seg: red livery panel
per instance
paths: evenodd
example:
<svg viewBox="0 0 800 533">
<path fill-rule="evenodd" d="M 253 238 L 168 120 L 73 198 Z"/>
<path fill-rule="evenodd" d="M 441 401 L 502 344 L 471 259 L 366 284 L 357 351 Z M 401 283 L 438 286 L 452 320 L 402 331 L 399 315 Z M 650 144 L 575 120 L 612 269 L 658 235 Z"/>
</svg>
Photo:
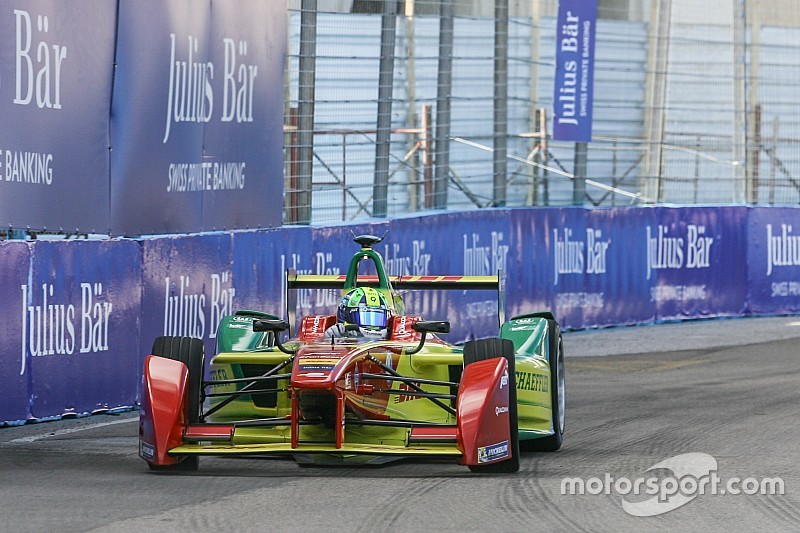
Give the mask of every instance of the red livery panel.
<svg viewBox="0 0 800 533">
<path fill-rule="evenodd" d="M 458 401 L 458 447 L 463 451 L 462 464 L 469 465 L 479 465 L 507 459 L 511 457 L 510 436 L 509 387 L 514 383 L 509 379 L 507 359 L 501 357 L 471 363 L 465 368 L 459 388 Z"/>
<path fill-rule="evenodd" d="M 167 455 L 168 450 L 181 444 L 183 433 L 187 420 L 187 405 L 188 369 L 183 362 L 151 355 L 147 355 L 144 367 L 144 383 L 140 416 L 140 456 L 154 465 L 167 465 L 176 463 L 180 460 Z"/>
</svg>

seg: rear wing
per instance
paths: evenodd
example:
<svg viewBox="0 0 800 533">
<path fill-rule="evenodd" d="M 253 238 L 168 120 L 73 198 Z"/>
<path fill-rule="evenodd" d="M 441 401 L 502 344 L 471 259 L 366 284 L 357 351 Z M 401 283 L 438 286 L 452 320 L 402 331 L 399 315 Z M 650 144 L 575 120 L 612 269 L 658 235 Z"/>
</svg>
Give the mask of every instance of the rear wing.
<svg viewBox="0 0 800 533">
<path fill-rule="evenodd" d="M 386 276 L 392 290 L 486 290 L 497 291 L 498 303 L 498 322 L 500 327 L 505 321 L 505 277 L 501 271 L 497 275 L 483 276 Z M 284 300 L 287 304 L 287 315 L 290 324 L 294 324 L 297 299 L 293 294 L 297 289 L 343 289 L 347 279 L 347 275 L 323 275 L 299 274 L 293 269 L 288 269 L 286 273 L 286 282 L 287 294 Z M 356 277 L 356 286 L 379 287 L 381 281 L 378 275 L 366 275 Z"/>
</svg>

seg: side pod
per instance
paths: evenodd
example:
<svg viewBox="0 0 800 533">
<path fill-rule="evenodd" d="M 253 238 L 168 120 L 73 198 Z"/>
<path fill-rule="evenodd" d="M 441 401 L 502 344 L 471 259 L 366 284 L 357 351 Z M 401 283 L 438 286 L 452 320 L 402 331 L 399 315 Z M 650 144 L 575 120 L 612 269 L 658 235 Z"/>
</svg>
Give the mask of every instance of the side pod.
<svg viewBox="0 0 800 533">
<path fill-rule="evenodd" d="M 168 450 L 180 445 L 187 420 L 188 367 L 182 362 L 153 355 L 149 355 L 145 358 L 141 402 L 139 436 L 140 440 L 139 455 L 148 462 L 155 465 L 169 465 L 180 461 L 167 455 Z"/>
<path fill-rule="evenodd" d="M 457 404 L 457 440 L 459 449 L 463 452 L 461 464 L 468 465 L 479 465 L 491 463 L 511 458 L 509 396 L 509 388 L 514 383 L 509 377 L 507 360 L 501 357 L 470 363 L 464 370 L 459 388 Z"/>
</svg>

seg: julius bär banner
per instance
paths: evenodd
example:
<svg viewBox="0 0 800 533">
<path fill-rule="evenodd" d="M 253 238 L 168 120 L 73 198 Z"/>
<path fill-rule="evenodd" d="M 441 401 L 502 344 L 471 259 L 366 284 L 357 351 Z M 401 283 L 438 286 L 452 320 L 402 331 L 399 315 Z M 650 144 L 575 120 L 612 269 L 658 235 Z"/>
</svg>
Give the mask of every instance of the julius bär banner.
<svg viewBox="0 0 800 533">
<path fill-rule="evenodd" d="M 758 314 L 788 314 L 800 312 L 800 211 L 796 208 L 753 208 L 749 210 L 747 258 L 748 269 L 747 298 L 751 312 Z"/>
<path fill-rule="evenodd" d="M 285 51 L 285 6 L 277 2 L 238 0 L 225 2 L 120 0 L 117 63 L 112 112 L 111 203 L 111 233 L 133 235 L 277 226 L 282 222 L 282 162 L 283 71 Z"/>
<path fill-rule="evenodd" d="M 593 81 L 594 75 L 594 56 L 596 29 L 597 0 L 560 0 L 556 36 L 556 65 L 554 91 L 553 140 L 584 142 L 591 142 L 592 134 Z"/>
<path fill-rule="evenodd" d="M 109 224 L 108 135 L 116 17 L 116 3 L 100 0 L 64 3 L 56 0 L 15 0 L 0 2 L 0 226 L 71 232 L 106 233 Z"/>
<path fill-rule="evenodd" d="M 141 308 L 141 246 L 135 241 L 84 241 L 71 242 L 37 241 L 31 247 L 30 263 L 25 282 L 9 288 L 9 300 L 14 301 L 18 310 L 7 318 L 15 323 L 20 346 L 17 370 L 27 381 L 29 388 L 29 418 L 40 418 L 89 412 L 116 407 L 134 405 L 138 391 L 141 368 L 138 343 Z"/>
</svg>

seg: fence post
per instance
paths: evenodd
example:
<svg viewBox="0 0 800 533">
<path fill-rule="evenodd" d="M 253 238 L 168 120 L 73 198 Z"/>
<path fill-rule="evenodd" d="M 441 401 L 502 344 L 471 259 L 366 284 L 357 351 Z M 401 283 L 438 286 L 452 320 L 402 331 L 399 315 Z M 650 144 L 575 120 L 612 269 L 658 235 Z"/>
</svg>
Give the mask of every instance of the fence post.
<svg viewBox="0 0 800 533">
<path fill-rule="evenodd" d="M 732 202 L 753 202 L 753 195 L 752 184 L 747 172 L 747 142 L 746 87 L 747 83 L 746 74 L 747 51 L 746 46 L 746 7 L 745 0 L 733 0 L 734 73 L 733 88 L 734 92 L 733 143 L 733 157 L 736 164 L 734 168 L 734 187 L 735 195 Z"/>
<path fill-rule="evenodd" d="M 573 189 L 573 205 L 583 205 L 586 192 L 586 184 L 585 182 L 587 171 L 588 144 L 584 142 L 577 142 L 575 145 L 574 168 Z"/>
<path fill-rule="evenodd" d="M 420 120 L 417 114 L 416 105 L 415 32 L 415 0 L 406 0 L 405 4 L 404 21 L 407 63 L 406 61 L 406 69 L 407 74 L 406 87 L 408 97 L 407 108 L 407 124 L 412 128 L 418 128 Z M 411 160 L 410 168 L 407 172 L 408 179 L 409 211 L 415 212 L 419 210 L 420 203 L 419 198 L 419 159 L 419 151 L 416 151 Z M 421 139 L 420 133 L 411 134 L 411 139 L 408 143 L 408 151 L 413 150 Z"/>
<path fill-rule="evenodd" d="M 394 56 L 396 36 L 396 23 L 397 3 L 393 0 L 383 2 L 383 12 L 382 16 L 378 96 L 375 168 L 373 191 L 373 217 L 386 217 L 387 213 L 388 182 L 391 127 L 392 95 L 394 72 Z"/>
<path fill-rule="evenodd" d="M 295 224 L 310 224 L 312 209 L 313 147 L 314 112 L 316 61 L 317 0 L 302 0 L 301 9 L 301 26 L 299 55 L 298 92 L 298 129 L 297 170 L 296 217 Z"/>
<path fill-rule="evenodd" d="M 449 180 L 449 148 L 452 80 L 453 24 L 454 13 L 453 0 L 440 0 L 440 19 L 437 94 L 436 100 L 437 104 L 435 131 L 435 162 L 434 195 L 433 208 L 438 209 L 445 209 L 447 205 L 447 195 Z"/>
<path fill-rule="evenodd" d="M 506 206 L 507 180 L 508 110 L 508 0 L 495 0 L 494 68 L 494 141 L 493 164 L 493 206 Z"/>
<path fill-rule="evenodd" d="M 421 145 L 423 173 L 423 181 L 424 205 L 425 209 L 432 209 L 434 202 L 434 198 L 433 175 L 434 177 L 432 142 L 432 107 L 429 103 L 422 107 L 422 123 L 421 127 L 422 131 Z"/>
<path fill-rule="evenodd" d="M 668 79 L 667 74 L 671 22 L 672 0 L 651 0 L 647 68 L 645 114 L 645 154 L 641 189 L 646 197 L 661 201 L 662 197 L 662 174 L 666 95 Z"/>
</svg>

